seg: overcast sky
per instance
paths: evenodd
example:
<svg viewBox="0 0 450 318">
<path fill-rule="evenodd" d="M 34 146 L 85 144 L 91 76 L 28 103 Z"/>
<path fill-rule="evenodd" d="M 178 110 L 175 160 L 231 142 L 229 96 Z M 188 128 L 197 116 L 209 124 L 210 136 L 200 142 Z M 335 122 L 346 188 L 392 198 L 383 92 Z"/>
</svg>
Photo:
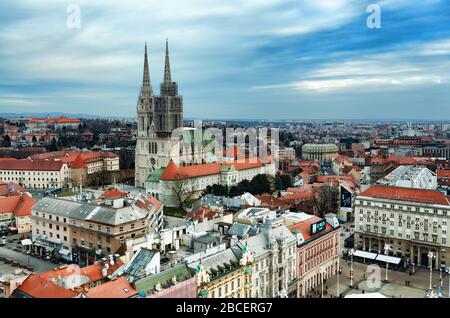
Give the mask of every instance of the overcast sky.
<svg viewBox="0 0 450 318">
<path fill-rule="evenodd" d="M 378 0 L 381 9 L 381 29 L 369 29 L 366 24 L 368 5 L 377 1 L 361 0 L 149 0 L 144 1 L 82 0 L 78 1 L 50 0 L 30 1 L 16 0 L 0 2 L 0 112 L 71 112 L 134 117 L 142 77 L 144 43 L 148 42 L 151 79 L 154 91 L 158 92 L 163 73 L 164 43 L 168 37 L 171 53 L 172 78 L 179 83 L 179 93 L 184 96 L 185 117 L 210 118 L 317 119 L 324 118 L 372 119 L 377 118 L 450 119 L 450 0 Z M 67 28 L 69 4 L 78 4 L 81 10 L 81 28 Z"/>
</svg>

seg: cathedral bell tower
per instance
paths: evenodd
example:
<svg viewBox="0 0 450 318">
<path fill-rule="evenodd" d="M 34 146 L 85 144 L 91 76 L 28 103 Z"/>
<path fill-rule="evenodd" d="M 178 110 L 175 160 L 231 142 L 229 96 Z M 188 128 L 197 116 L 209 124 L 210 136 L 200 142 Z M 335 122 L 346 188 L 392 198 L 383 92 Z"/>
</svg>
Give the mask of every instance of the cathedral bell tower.
<svg viewBox="0 0 450 318">
<path fill-rule="evenodd" d="M 168 41 L 166 39 L 165 52 L 165 58 L 164 77 L 163 82 L 160 87 L 160 95 L 154 96 L 150 80 L 149 66 L 147 52 L 147 45 L 145 45 L 144 62 L 143 80 L 137 104 L 137 122 L 138 130 L 136 146 L 135 167 L 135 185 L 139 187 L 144 187 L 147 179 L 155 170 L 166 167 L 171 159 L 178 163 L 180 158 L 170 152 L 175 142 L 171 137 L 172 131 L 183 126 L 183 100 L 182 96 L 178 95 L 178 88 L 177 83 L 172 81 L 171 76 Z"/>
<path fill-rule="evenodd" d="M 183 101 L 182 96 L 178 95 L 178 87 L 177 83 L 172 81 L 170 65 L 168 41 L 166 40 L 165 58 L 164 79 L 160 86 L 160 95 L 156 97 L 155 104 L 155 130 L 162 136 L 169 136 L 172 131 L 183 126 Z"/>
</svg>

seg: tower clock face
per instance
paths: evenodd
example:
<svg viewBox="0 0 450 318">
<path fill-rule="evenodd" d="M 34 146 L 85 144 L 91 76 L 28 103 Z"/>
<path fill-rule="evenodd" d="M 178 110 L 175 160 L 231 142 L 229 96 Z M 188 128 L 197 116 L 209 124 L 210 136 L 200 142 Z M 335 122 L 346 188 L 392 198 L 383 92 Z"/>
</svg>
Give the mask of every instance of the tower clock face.
<svg viewBox="0 0 450 318">
<path fill-rule="evenodd" d="M 157 164 L 156 163 L 156 159 L 153 157 L 150 158 L 150 163 L 153 165 Z"/>
</svg>

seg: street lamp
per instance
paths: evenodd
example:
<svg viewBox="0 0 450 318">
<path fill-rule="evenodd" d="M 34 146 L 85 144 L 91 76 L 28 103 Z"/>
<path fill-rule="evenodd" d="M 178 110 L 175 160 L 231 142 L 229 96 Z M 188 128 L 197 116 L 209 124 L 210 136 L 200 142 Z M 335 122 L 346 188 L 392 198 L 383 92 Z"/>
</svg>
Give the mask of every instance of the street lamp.
<svg viewBox="0 0 450 318">
<path fill-rule="evenodd" d="M 430 274 L 429 290 L 432 290 L 432 272 L 433 262 L 432 264 L 433 258 L 435 258 L 436 257 L 432 251 L 429 251 L 428 256 L 429 260 Z"/>
<path fill-rule="evenodd" d="M 351 256 L 350 271 L 350 287 L 353 287 L 353 255 L 355 252 L 356 251 L 352 248 L 349 252 L 350 256 Z"/>
<path fill-rule="evenodd" d="M 389 252 L 389 251 L 393 250 L 392 249 L 390 245 L 389 244 L 385 244 L 384 247 L 384 252 L 387 257 Z M 385 280 L 387 283 L 388 279 L 388 264 L 389 264 L 386 260 L 386 267 Z"/>
</svg>

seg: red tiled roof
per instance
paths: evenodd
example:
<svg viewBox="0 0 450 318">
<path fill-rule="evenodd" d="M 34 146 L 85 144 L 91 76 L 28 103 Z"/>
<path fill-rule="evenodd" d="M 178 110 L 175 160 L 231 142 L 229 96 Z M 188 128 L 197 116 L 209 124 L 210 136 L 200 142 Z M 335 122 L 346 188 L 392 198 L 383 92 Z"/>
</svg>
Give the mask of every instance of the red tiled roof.
<svg viewBox="0 0 450 318">
<path fill-rule="evenodd" d="M 86 167 L 86 166 L 83 159 L 82 159 L 81 155 L 78 155 L 74 161 L 72 162 L 71 167 L 73 169 L 82 169 Z"/>
<path fill-rule="evenodd" d="M 334 161 L 339 163 L 343 162 L 347 162 L 345 161 L 349 162 L 350 160 L 348 156 L 343 155 L 339 155 L 333 159 Z"/>
<path fill-rule="evenodd" d="M 422 158 L 418 158 L 410 156 L 390 156 L 385 160 L 388 162 L 393 162 L 400 165 L 430 165 L 434 163 L 426 161 Z"/>
<path fill-rule="evenodd" d="M 316 181 L 319 183 L 324 183 L 334 181 L 342 180 L 351 181 L 355 183 L 358 183 L 353 176 L 349 175 L 340 176 L 330 175 L 325 176 L 321 175 L 322 176 L 317 176 L 317 177 Z"/>
<path fill-rule="evenodd" d="M 20 196 L 10 196 L 8 197 L 0 197 L 0 213 L 13 213 L 18 204 L 20 200 Z"/>
<path fill-rule="evenodd" d="M 426 203 L 444 205 L 450 205 L 448 198 L 440 192 L 435 190 L 430 190 L 407 188 L 394 187 L 382 186 L 371 186 L 360 194 L 361 196 L 378 198 L 382 198 L 394 200 L 407 201 Z"/>
<path fill-rule="evenodd" d="M 286 208 L 290 207 L 291 204 L 289 202 L 281 200 L 269 194 L 263 194 L 261 195 L 257 195 L 255 197 L 262 202 L 261 203 L 260 207 L 267 207 L 273 210 L 273 209 L 282 208 Z"/>
<path fill-rule="evenodd" d="M 148 209 L 150 205 L 151 206 L 154 206 L 156 211 L 160 209 L 162 205 L 162 203 L 158 200 L 155 198 L 151 196 L 145 196 L 147 197 L 137 199 L 135 202 L 136 206 L 137 206 L 142 209 Z"/>
<path fill-rule="evenodd" d="M 16 183 L 10 182 L 12 183 L 0 183 L 0 196 L 7 196 L 19 194 L 27 192 L 26 191 L 22 186 Z"/>
<path fill-rule="evenodd" d="M 36 274 L 32 274 L 23 281 L 21 285 L 17 287 L 17 290 L 26 294 L 34 298 L 74 298 L 79 295 L 75 292 L 64 288 L 59 286 L 51 281 L 47 279 L 43 278 Z"/>
<path fill-rule="evenodd" d="M 21 160 L 16 160 L 0 161 L 0 170 L 16 170 L 37 171 L 60 171 L 64 163 L 59 161 L 36 160 L 26 159 L 19 159 Z"/>
<path fill-rule="evenodd" d="M 103 279 L 102 270 L 104 266 L 104 264 L 102 263 L 98 263 L 91 265 L 81 268 L 81 274 L 82 274 L 90 278 L 91 281 L 95 282 L 100 280 Z M 109 259 L 107 262 L 109 266 L 108 270 L 107 271 L 107 275 L 110 275 L 116 271 L 119 267 L 123 265 L 123 262 L 119 259 L 111 266 Z"/>
<path fill-rule="evenodd" d="M 78 123 L 78 124 L 82 122 L 78 119 L 73 119 L 63 116 L 60 117 L 55 120 L 56 123 Z"/>
<path fill-rule="evenodd" d="M 312 199 L 314 196 L 314 192 L 312 191 L 305 191 L 301 192 L 298 192 L 287 194 L 277 199 L 284 201 L 282 200 L 297 200 L 301 199 L 303 200 Z"/>
<path fill-rule="evenodd" d="M 31 197 L 27 194 L 23 194 L 20 198 L 20 200 L 14 212 L 15 216 L 26 216 L 31 215 L 31 212 L 32 208 L 36 203 L 36 201 Z"/>
<path fill-rule="evenodd" d="M 61 116 L 61 117 L 54 119 L 56 118 L 32 118 L 27 121 L 27 123 L 31 123 L 46 122 L 47 124 L 62 123 L 80 123 L 81 121 L 77 119 L 72 119 L 65 116 Z"/>
<path fill-rule="evenodd" d="M 205 206 L 199 206 L 197 209 L 191 212 L 187 213 L 187 217 L 191 218 L 195 220 L 198 220 L 206 218 L 209 220 L 213 219 L 218 213 L 218 212 L 211 210 L 209 207 Z"/>
<path fill-rule="evenodd" d="M 438 178 L 450 178 L 450 170 L 437 170 L 436 173 Z"/>
<path fill-rule="evenodd" d="M 49 280 L 53 278 L 56 279 L 59 277 L 64 278 L 76 274 L 82 275 L 88 278 L 92 282 L 96 282 L 104 278 L 102 274 L 102 270 L 105 264 L 102 263 L 98 263 L 80 268 L 78 268 L 78 265 L 72 265 L 61 267 L 57 267 L 50 271 L 41 273 L 39 275 L 42 279 Z M 110 275 L 116 271 L 123 263 L 119 258 L 112 267 L 110 261 L 111 260 L 106 260 L 109 267 L 107 271 L 107 275 Z"/>
<path fill-rule="evenodd" d="M 312 224 L 321 220 L 323 220 L 322 219 L 316 216 L 312 216 L 312 217 L 305 220 L 297 223 L 289 227 L 289 230 L 292 232 L 298 231 L 298 232 L 302 233 L 303 237 L 305 241 L 309 240 L 309 239 L 317 237 L 333 229 L 332 226 L 327 223 L 324 231 L 317 233 L 311 236 L 311 224 Z"/>
<path fill-rule="evenodd" d="M 31 215 L 31 210 L 34 205 L 37 202 L 27 194 L 23 194 L 21 195 L 17 195 L 5 197 L 0 197 L 0 213 L 11 213 L 17 216 L 24 216 Z"/>
<path fill-rule="evenodd" d="M 129 298 L 138 294 L 138 293 L 131 285 L 124 276 L 105 283 L 96 287 L 89 289 L 85 295 L 89 298 Z"/>
<path fill-rule="evenodd" d="M 107 190 L 98 198 L 103 199 L 114 199 L 127 197 L 130 194 L 119 190 L 116 188 L 111 188 Z"/>
<path fill-rule="evenodd" d="M 189 178 L 205 176 L 210 175 L 219 174 L 222 167 L 233 166 L 237 170 L 243 170 L 262 167 L 264 165 L 259 158 L 247 158 L 244 160 L 238 160 L 227 162 L 219 162 L 177 167 L 173 161 L 171 160 L 164 171 L 159 178 L 162 180 L 177 180 Z"/>
</svg>

